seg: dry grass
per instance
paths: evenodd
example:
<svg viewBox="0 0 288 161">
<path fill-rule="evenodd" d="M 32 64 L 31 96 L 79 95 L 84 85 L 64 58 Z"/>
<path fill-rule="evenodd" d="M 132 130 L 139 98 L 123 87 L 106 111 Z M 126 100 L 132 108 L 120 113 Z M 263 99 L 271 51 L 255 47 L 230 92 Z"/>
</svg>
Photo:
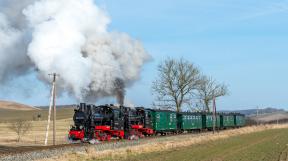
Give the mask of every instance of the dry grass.
<svg viewBox="0 0 288 161">
<path fill-rule="evenodd" d="M 16 142 L 17 135 L 9 127 L 9 123 L 0 123 L 0 144 L 3 145 L 16 146 L 25 145 L 40 145 L 44 144 L 45 134 L 46 130 L 47 122 L 46 120 L 42 121 L 30 121 L 32 122 L 32 126 L 31 130 L 24 135 L 19 143 Z M 61 120 L 57 120 L 56 129 L 56 139 L 58 144 L 68 143 L 67 142 L 67 137 L 70 126 L 73 123 L 71 119 L 63 119 Z M 49 142 L 47 143 L 51 144 L 52 142 L 52 120 L 50 124 L 49 137 Z"/>
<path fill-rule="evenodd" d="M 63 155 L 59 157 L 55 157 L 50 159 L 44 159 L 41 161 L 66 161 L 83 160 L 87 160 L 106 159 L 108 158 L 112 160 L 118 160 L 125 159 L 129 156 L 134 155 L 145 153 L 161 151 L 168 150 L 173 148 L 184 147 L 197 144 L 201 144 L 220 139 L 225 139 L 234 136 L 251 133 L 263 131 L 269 129 L 273 129 L 288 128 L 287 124 L 283 125 L 267 125 L 247 127 L 239 129 L 222 131 L 218 133 L 214 134 L 210 133 L 206 133 L 194 135 L 184 135 L 167 137 L 151 139 L 142 141 L 139 145 L 132 146 L 120 148 L 114 148 L 107 150 L 99 151 L 96 147 L 100 145 L 96 145 L 95 147 L 90 147 L 86 149 L 86 152 L 82 153 L 68 153 Z"/>
<path fill-rule="evenodd" d="M 9 109 L 4 109 L 0 108 L 0 145 L 19 146 L 36 145 L 43 145 L 44 143 L 47 123 L 48 113 L 48 109 L 32 110 L 14 110 L 8 106 L 6 107 Z M 70 127 L 73 123 L 72 118 L 73 118 L 74 110 L 73 108 L 57 108 L 56 137 L 57 144 L 69 143 L 67 141 L 67 137 Z M 31 121 L 32 127 L 25 136 L 24 135 L 19 143 L 16 140 L 17 136 L 15 132 L 10 129 L 9 125 L 16 120 L 20 120 Z M 50 129 L 49 133 L 48 144 L 52 144 L 52 121 L 53 117 L 51 117 Z M 20 106 L 16 106 L 16 105 L 12 108 L 20 108 Z M 4 102 L 0 101 L 0 105 Z M 36 117 L 40 114 L 40 118 Z M 8 101 L 7 105 L 10 103 Z"/>
</svg>

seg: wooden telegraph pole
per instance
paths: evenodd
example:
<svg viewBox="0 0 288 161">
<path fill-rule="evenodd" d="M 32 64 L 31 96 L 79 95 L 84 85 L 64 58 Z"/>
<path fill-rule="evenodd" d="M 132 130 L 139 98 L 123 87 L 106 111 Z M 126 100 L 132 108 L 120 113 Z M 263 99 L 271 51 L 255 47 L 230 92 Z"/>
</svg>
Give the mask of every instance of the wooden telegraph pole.
<svg viewBox="0 0 288 161">
<path fill-rule="evenodd" d="M 214 96 L 213 101 L 213 135 L 215 132 L 217 119 L 216 114 L 216 100 Z"/>
<path fill-rule="evenodd" d="M 53 77 L 53 82 L 52 82 L 54 87 L 53 98 L 53 145 L 56 145 L 56 77 L 59 76 L 55 73 L 51 74 Z"/>
<path fill-rule="evenodd" d="M 259 106 L 257 106 L 256 119 L 257 126 L 259 125 L 259 121 L 258 114 L 259 116 L 258 110 L 259 112 Z"/>
<path fill-rule="evenodd" d="M 49 123 L 50 125 L 51 112 L 52 106 L 53 108 L 53 145 L 56 145 L 56 77 L 58 76 L 60 76 L 55 73 L 51 74 L 49 74 L 49 76 L 53 76 L 52 85 L 51 96 L 49 109 L 48 120 L 46 131 L 45 144 L 46 146 L 47 144 L 48 139 Z"/>
<path fill-rule="evenodd" d="M 50 124 L 51 110 L 53 102 L 53 97 L 54 93 L 53 95 L 54 91 L 54 87 L 52 84 L 51 94 L 49 108 L 48 118 L 47 123 L 46 132 L 44 145 L 46 146 L 48 141 L 49 128 Z"/>
</svg>

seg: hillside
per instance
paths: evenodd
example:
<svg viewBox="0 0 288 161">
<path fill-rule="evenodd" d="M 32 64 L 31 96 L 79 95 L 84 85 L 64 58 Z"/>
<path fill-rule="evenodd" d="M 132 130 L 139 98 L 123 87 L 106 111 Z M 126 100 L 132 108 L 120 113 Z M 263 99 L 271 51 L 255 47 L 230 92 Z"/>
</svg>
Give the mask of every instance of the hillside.
<svg viewBox="0 0 288 161">
<path fill-rule="evenodd" d="M 283 123 L 288 121 L 288 113 L 286 112 L 274 112 L 276 113 L 261 114 L 257 116 L 256 115 L 250 116 L 248 118 L 253 121 L 257 123 L 257 122 L 260 123 L 280 123 L 284 122 Z"/>
<path fill-rule="evenodd" d="M 19 103 L 8 101 L 6 101 L 0 100 L 0 109 L 9 110 L 14 110 L 27 111 L 36 110 L 40 110 L 37 108 L 32 106 L 26 105 Z"/>
<path fill-rule="evenodd" d="M 69 108 L 73 109 L 77 107 L 77 105 L 76 104 L 72 104 L 70 105 L 59 105 L 55 106 L 58 108 L 56 109 L 65 108 Z M 49 106 L 36 106 L 37 108 L 42 109 L 49 109 Z"/>
<path fill-rule="evenodd" d="M 47 120 L 48 116 L 48 108 L 44 108 L 34 107 L 18 103 L 7 101 L 0 101 L 0 122 L 8 122 L 19 119 L 24 120 Z M 74 111 L 74 107 L 72 106 L 57 106 L 57 119 L 71 119 L 73 116 Z"/>
<path fill-rule="evenodd" d="M 32 110 L 20 111 L 22 110 L 20 110 L 1 109 L 0 110 L 0 122 L 9 122 L 15 120 L 21 119 L 22 120 L 47 120 L 48 116 L 48 109 Z M 72 108 L 57 108 L 57 119 L 72 119 L 74 113 L 74 109 Z"/>
<path fill-rule="evenodd" d="M 282 109 L 272 108 L 268 107 L 270 108 L 256 109 L 252 109 L 238 110 L 234 110 L 228 111 L 230 110 L 223 110 L 218 112 L 234 112 L 243 114 L 247 116 L 250 115 L 255 115 L 257 114 L 257 110 L 259 115 L 263 114 L 276 113 L 280 112 L 284 112 L 286 111 Z"/>
</svg>

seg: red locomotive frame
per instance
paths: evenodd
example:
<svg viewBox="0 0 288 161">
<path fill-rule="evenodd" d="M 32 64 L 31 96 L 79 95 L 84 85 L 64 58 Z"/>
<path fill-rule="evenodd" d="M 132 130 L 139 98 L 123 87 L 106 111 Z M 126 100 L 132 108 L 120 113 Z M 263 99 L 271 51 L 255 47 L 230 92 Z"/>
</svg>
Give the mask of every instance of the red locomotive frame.
<svg viewBox="0 0 288 161">
<path fill-rule="evenodd" d="M 124 130 L 111 130 L 111 128 L 112 127 L 103 125 L 104 126 L 95 126 L 94 131 L 94 139 L 101 141 L 110 141 L 112 137 L 116 137 L 119 139 L 124 139 L 125 134 Z M 143 125 L 131 125 L 132 130 L 130 131 L 128 139 L 132 139 L 133 138 L 129 136 L 134 136 L 142 138 L 143 137 L 149 135 L 153 135 L 154 133 L 153 129 L 147 128 L 143 128 Z M 69 133 L 69 138 L 73 138 L 75 140 L 79 140 L 84 141 L 85 135 L 85 134 L 84 130 L 70 130 Z"/>
</svg>

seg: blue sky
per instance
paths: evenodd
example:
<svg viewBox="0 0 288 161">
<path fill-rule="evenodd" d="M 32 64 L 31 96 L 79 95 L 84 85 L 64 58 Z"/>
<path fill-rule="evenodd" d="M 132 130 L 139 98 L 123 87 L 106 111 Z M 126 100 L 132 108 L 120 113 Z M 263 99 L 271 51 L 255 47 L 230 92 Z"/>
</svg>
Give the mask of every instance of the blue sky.
<svg viewBox="0 0 288 161">
<path fill-rule="evenodd" d="M 269 106 L 288 109 L 288 90 L 287 86 L 288 78 L 287 72 L 288 68 L 288 20 L 288 1 L 278 0 L 205 0 L 181 0 L 177 1 L 173 0 L 159 0 L 155 1 L 149 0 L 143 1 L 123 0 L 119 1 L 111 0 L 96 0 L 97 4 L 106 10 L 112 21 L 110 28 L 111 31 L 115 31 L 126 32 L 134 38 L 141 40 L 146 49 L 154 59 L 144 66 L 141 79 L 132 87 L 127 90 L 127 98 L 136 105 L 141 105 L 148 106 L 152 103 L 151 88 L 151 82 L 156 78 L 156 67 L 158 63 L 168 56 L 176 58 L 182 57 L 198 65 L 205 74 L 212 76 L 220 82 L 225 82 L 229 87 L 230 91 L 230 95 L 222 98 L 217 101 L 217 105 L 219 109 L 232 109 L 253 108 L 257 106 L 264 107 Z M 6 95 L 2 92 L 0 96 L 6 99 L 11 99 L 30 104 L 48 104 L 48 95 L 47 86 L 39 83 L 40 88 L 35 89 L 30 93 L 37 93 L 37 97 L 25 97 L 20 93 L 12 95 Z M 59 99 L 59 103 L 69 103 L 74 101 L 64 96 Z M 30 82 L 34 81 L 30 76 Z"/>
</svg>

